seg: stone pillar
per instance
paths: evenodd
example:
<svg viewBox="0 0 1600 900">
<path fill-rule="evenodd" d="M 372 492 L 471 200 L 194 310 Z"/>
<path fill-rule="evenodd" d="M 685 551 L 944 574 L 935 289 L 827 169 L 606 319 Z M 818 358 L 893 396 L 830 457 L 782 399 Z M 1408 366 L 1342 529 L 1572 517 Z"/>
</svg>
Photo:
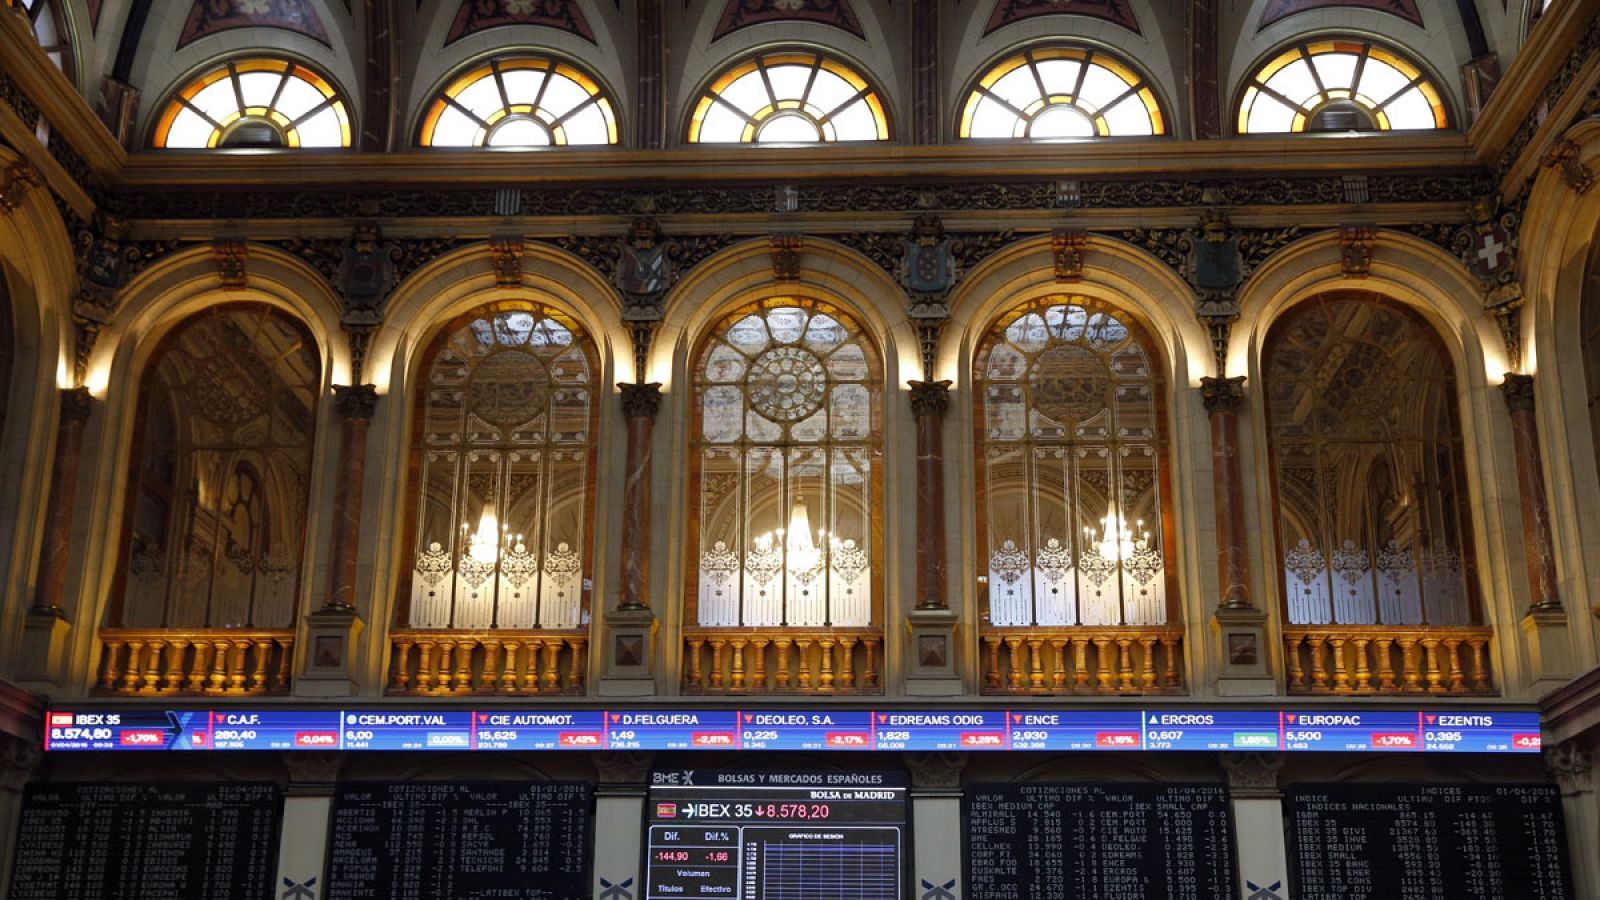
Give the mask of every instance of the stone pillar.
<svg viewBox="0 0 1600 900">
<path fill-rule="evenodd" d="M 941 143 L 942 107 L 940 100 L 940 21 L 938 0 L 911 0 L 912 56 L 912 138 L 915 143 L 927 145 Z"/>
<path fill-rule="evenodd" d="M 334 492 L 327 592 L 322 608 L 307 616 L 307 649 L 301 654 L 303 662 L 299 687 L 312 696 L 347 696 L 356 692 L 354 657 L 355 640 L 363 624 L 356 605 L 356 591 L 368 431 L 378 398 L 374 385 L 334 386 L 334 402 L 341 424 L 340 450 Z"/>
<path fill-rule="evenodd" d="M 1530 606 L 1521 623 L 1529 644 L 1531 671 L 1538 687 L 1552 688 L 1560 685 L 1577 673 L 1566 613 L 1563 609 L 1558 586 L 1548 500 L 1545 486 L 1535 409 L 1533 376 L 1508 373 L 1501 387 L 1512 425 L 1524 544 L 1530 589 Z"/>
<path fill-rule="evenodd" d="M 944 418 L 949 405 L 949 381 L 910 381 L 910 402 L 916 425 L 916 607 L 909 615 L 911 639 L 907 654 L 906 691 L 917 696 L 960 694 L 961 686 L 956 671 L 955 634 L 959 618 L 949 605 L 945 545 L 943 431 Z"/>
<path fill-rule="evenodd" d="M 665 84 L 666 34 L 664 23 L 664 0 L 639 0 L 636 6 L 636 29 L 637 101 L 636 110 L 637 146 L 641 149 L 661 149 L 667 144 Z"/>
<path fill-rule="evenodd" d="M 627 430 L 627 437 L 621 542 L 620 591 L 618 606 L 606 616 L 605 670 L 601 679 L 600 694 L 614 696 L 636 696 L 654 694 L 654 637 L 658 620 L 650 609 L 649 574 L 650 566 L 653 430 L 661 401 L 660 383 L 618 384 Z"/>
<path fill-rule="evenodd" d="M 334 751 L 297 751 L 283 754 L 285 766 L 290 775 L 281 824 L 278 865 L 274 882 L 274 895 L 309 900 L 319 900 L 325 889 L 326 855 L 334 787 L 344 754 Z"/>
<path fill-rule="evenodd" d="M 94 404 L 87 388 L 60 389 L 58 432 L 44 518 L 33 605 L 26 618 L 22 654 L 17 670 L 21 679 L 60 684 L 63 677 L 68 627 L 65 594 L 83 433 Z"/>
<path fill-rule="evenodd" d="M 1545 767 L 1555 777 L 1561 793 L 1569 855 L 1572 868 L 1573 896 L 1587 900 L 1600 897 L 1600 798 L 1592 769 L 1597 749 L 1590 745 L 1585 736 L 1578 736 L 1549 747 L 1544 753 Z"/>
<path fill-rule="evenodd" d="M 21 812 L 24 788 L 35 777 L 41 760 L 42 752 L 39 742 L 0 732 L 0 898 L 8 895 Z"/>
<path fill-rule="evenodd" d="M 1285 759 L 1281 753 L 1223 753 L 1220 759 L 1227 776 L 1235 822 L 1236 852 L 1240 876 L 1240 900 L 1258 900 L 1269 897 L 1278 900 L 1290 900 L 1282 795 L 1277 780 Z"/>
<path fill-rule="evenodd" d="M 644 820 L 647 790 L 654 753 L 638 751 L 609 751 L 594 754 L 593 759 L 598 777 L 593 851 L 593 897 L 597 900 L 625 900 L 645 897 L 644 872 L 642 868 L 641 824 Z"/>
<path fill-rule="evenodd" d="M 1238 413 L 1244 399 L 1244 377 L 1203 377 L 1200 390 L 1209 419 L 1211 431 L 1219 597 L 1213 620 L 1221 663 L 1218 692 L 1229 695 L 1255 695 L 1275 693 L 1276 688 L 1268 671 L 1265 632 L 1266 614 L 1254 606 L 1250 593 L 1243 484 L 1240 455 Z"/>
<path fill-rule="evenodd" d="M 964 890 L 961 849 L 964 845 L 961 776 L 968 754 L 956 752 L 907 753 L 905 761 L 911 777 L 910 791 L 912 850 L 912 890 L 909 897 L 936 897 L 942 900 L 962 900 Z"/>
</svg>

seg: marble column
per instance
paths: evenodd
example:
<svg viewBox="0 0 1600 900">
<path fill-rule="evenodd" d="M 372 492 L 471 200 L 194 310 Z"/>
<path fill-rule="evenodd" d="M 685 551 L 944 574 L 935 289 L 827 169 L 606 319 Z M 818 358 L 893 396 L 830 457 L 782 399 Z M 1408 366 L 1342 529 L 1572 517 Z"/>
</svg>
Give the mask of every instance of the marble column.
<svg viewBox="0 0 1600 900">
<path fill-rule="evenodd" d="M 962 810 L 962 774 L 968 754 L 956 752 L 907 753 L 905 760 L 910 777 L 909 799 L 911 811 L 913 897 L 937 897 L 943 900 L 961 900 L 965 893 L 960 849 L 964 843 Z"/>
<path fill-rule="evenodd" d="M 1502 388 L 1512 425 L 1525 549 L 1527 560 L 1532 610 L 1559 610 L 1562 606 L 1558 588 L 1548 502 L 1544 479 L 1535 411 L 1533 376 L 1507 373 Z"/>
<path fill-rule="evenodd" d="M 645 897 L 647 893 L 642 865 L 641 822 L 644 818 L 646 797 L 655 754 L 644 751 L 608 751 L 593 754 L 592 758 L 597 772 L 592 896 L 598 900 Z"/>
<path fill-rule="evenodd" d="M 376 387 L 369 385 L 334 386 L 335 407 L 341 421 L 341 441 L 335 490 L 328 590 L 324 606 L 328 609 L 354 610 L 368 431 L 377 401 Z"/>
<path fill-rule="evenodd" d="M 949 404 L 949 389 L 951 382 L 947 381 L 910 381 L 910 400 L 916 423 L 916 514 L 917 518 L 916 541 L 916 608 L 920 610 L 942 610 L 948 608 L 945 545 L 942 427 Z"/>
<path fill-rule="evenodd" d="M 1204 377 L 1200 389 L 1210 422 L 1212 447 L 1219 595 L 1219 607 L 1231 609 L 1247 609 L 1253 607 L 1250 594 L 1238 430 L 1238 408 L 1242 404 L 1244 376 L 1230 378 Z"/>
<path fill-rule="evenodd" d="M 1228 753 L 1221 754 L 1221 763 L 1226 773 L 1235 822 L 1236 855 L 1240 878 L 1240 900 L 1254 900 L 1264 897 L 1289 899 L 1287 855 L 1282 793 L 1277 780 L 1285 760 L 1281 753 Z"/>
<path fill-rule="evenodd" d="M 624 414 L 627 424 L 627 438 L 621 544 L 621 597 L 618 608 L 622 610 L 643 610 L 649 608 L 649 590 L 651 494 L 651 471 L 653 431 L 661 400 L 660 383 L 650 382 L 637 384 L 619 383 Z"/>
<path fill-rule="evenodd" d="M 86 388 L 62 389 L 59 393 L 60 413 L 52 476 L 45 513 L 33 608 L 34 613 L 64 616 L 63 607 L 83 432 L 93 406 L 93 400 Z"/>
</svg>

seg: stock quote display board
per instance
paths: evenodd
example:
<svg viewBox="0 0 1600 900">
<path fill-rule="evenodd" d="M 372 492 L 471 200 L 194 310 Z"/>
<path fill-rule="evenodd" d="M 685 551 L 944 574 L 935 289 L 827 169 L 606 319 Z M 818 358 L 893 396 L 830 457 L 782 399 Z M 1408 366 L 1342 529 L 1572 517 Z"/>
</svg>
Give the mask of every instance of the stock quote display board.
<svg viewBox="0 0 1600 900">
<path fill-rule="evenodd" d="M 495 898 L 499 900 L 578 900 L 589 897 L 588 869 L 594 804 L 592 786 L 582 783 L 357 783 L 340 785 L 334 798 L 330 828 L 326 900 L 434 900 L 438 898 Z"/>
<path fill-rule="evenodd" d="M 801 773 L 698 771 L 654 772 L 647 809 L 644 900 L 901 900 L 906 820 L 906 789 L 903 778 L 877 773 Z"/>
<path fill-rule="evenodd" d="M 282 805 L 280 789 L 273 784 L 189 784 L 65 783 L 27 786 L 24 798 L 11 883 L 11 900 L 269 900 L 273 898 Z"/>
<path fill-rule="evenodd" d="M 1293 896 L 1307 900 L 1567 900 L 1572 897 L 1559 793 L 1555 785 L 1394 785 L 1342 784 L 1293 786 L 1286 794 Z"/>
<path fill-rule="evenodd" d="M 1036 783 L 968 786 L 964 799 L 966 845 L 966 899 L 971 900 L 1013 900 L 1030 897 L 1105 897 L 1175 900 L 1238 897 L 1230 805 L 1227 790 L 1221 785 Z"/>
<path fill-rule="evenodd" d="M 92 751 L 407 750 L 496 751 L 624 750 L 941 751 L 1293 751 L 1483 753 L 1539 753 L 1541 745 L 1539 715 L 1534 711 L 1235 709 L 956 710 L 928 708 L 800 710 L 738 709 L 626 710 L 596 709 L 358 709 L 166 710 L 125 707 L 49 711 L 44 746 L 50 752 Z"/>
</svg>

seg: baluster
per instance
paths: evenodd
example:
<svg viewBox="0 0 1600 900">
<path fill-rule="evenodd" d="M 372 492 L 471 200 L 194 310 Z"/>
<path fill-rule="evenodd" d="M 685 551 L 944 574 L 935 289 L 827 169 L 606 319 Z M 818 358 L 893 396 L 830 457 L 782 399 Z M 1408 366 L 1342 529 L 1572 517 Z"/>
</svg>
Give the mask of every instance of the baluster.
<svg viewBox="0 0 1600 900">
<path fill-rule="evenodd" d="M 1461 642 L 1460 638 L 1446 638 L 1445 642 L 1449 677 L 1448 691 L 1452 693 L 1459 693 L 1464 691 L 1465 685 L 1464 674 L 1461 667 L 1459 652 Z"/>
<path fill-rule="evenodd" d="M 201 693 L 205 691 L 212 649 L 211 644 L 203 639 L 192 643 L 192 658 L 187 681 L 187 691 L 191 693 Z"/>
<path fill-rule="evenodd" d="M 1392 649 L 1393 639 L 1388 637 L 1379 637 L 1376 642 L 1378 648 L 1379 692 L 1392 692 L 1396 690 L 1396 685 L 1392 663 Z"/>
<path fill-rule="evenodd" d="M 108 640 L 103 643 L 104 668 L 101 681 L 102 689 L 108 692 L 115 690 L 120 672 L 120 656 L 124 643 L 118 640 Z"/>
<path fill-rule="evenodd" d="M 1415 637 L 1405 636 L 1398 639 L 1402 652 L 1402 658 L 1404 690 L 1408 692 L 1421 691 L 1421 674 L 1417 650 L 1417 642 Z"/>
<path fill-rule="evenodd" d="M 219 694 L 225 691 L 228 681 L 228 659 L 230 644 L 224 640 L 215 640 L 213 644 L 213 663 L 209 681 L 209 692 Z"/>
<path fill-rule="evenodd" d="M 293 637 L 280 637 L 274 639 L 274 643 L 279 649 L 279 664 L 273 680 L 273 688 L 275 692 L 286 692 L 288 688 L 293 655 Z"/>
<path fill-rule="evenodd" d="M 456 671 L 454 689 L 455 693 L 470 693 L 473 688 L 473 663 L 475 652 L 479 643 L 476 638 L 469 638 L 458 642 L 456 657 Z"/>
<path fill-rule="evenodd" d="M 1427 691 L 1436 693 L 1443 690 L 1443 674 L 1441 670 L 1438 649 L 1439 642 L 1437 638 L 1427 637 L 1422 640 L 1426 669 Z"/>
<path fill-rule="evenodd" d="M 571 656 L 566 684 L 567 693 L 583 693 L 586 670 L 586 657 L 587 641 L 581 638 L 569 638 L 565 641 L 571 649 Z"/>
<path fill-rule="evenodd" d="M 248 651 L 251 646 L 251 642 L 246 640 L 234 640 L 232 644 L 228 662 L 228 694 L 245 694 L 245 687 Z"/>
<path fill-rule="evenodd" d="M 1491 692 L 1492 688 L 1486 658 L 1485 649 L 1488 638 L 1472 637 L 1467 639 L 1473 656 L 1473 691 L 1484 693 Z"/>
<path fill-rule="evenodd" d="M 1159 639 L 1163 649 L 1165 666 L 1162 678 L 1163 688 L 1177 689 L 1180 685 L 1180 673 L 1179 660 L 1180 638 L 1176 636 L 1164 636 Z"/>
<path fill-rule="evenodd" d="M 1285 638 L 1286 652 L 1286 660 L 1289 671 L 1289 688 L 1291 692 L 1302 691 L 1306 688 L 1303 665 L 1301 661 L 1300 646 L 1303 638 L 1299 635 L 1292 635 Z"/>
<path fill-rule="evenodd" d="M 255 667 L 251 674 L 251 693 L 257 693 L 264 692 L 266 688 L 267 673 L 270 662 L 273 643 L 271 638 L 257 638 L 252 643 L 256 654 Z"/>
<path fill-rule="evenodd" d="M 414 644 L 411 640 L 397 639 L 394 643 L 394 674 L 391 684 L 391 691 L 395 693 L 405 693 L 411 681 L 411 650 Z"/>
<path fill-rule="evenodd" d="M 1103 692 L 1110 692 L 1114 690 L 1114 686 L 1112 682 L 1110 637 L 1093 637 L 1093 642 L 1096 649 L 1096 671 L 1097 679 L 1096 690 Z"/>
<path fill-rule="evenodd" d="M 741 638 L 734 638 L 731 642 L 732 653 L 731 660 L 731 690 L 736 691 L 743 691 L 745 686 L 745 672 L 744 651 L 747 641 Z"/>
<path fill-rule="evenodd" d="M 419 660 L 416 678 L 416 690 L 420 693 L 427 693 L 433 685 L 434 675 L 434 656 L 435 642 L 431 640 L 422 640 L 418 642 Z"/>
<path fill-rule="evenodd" d="M 177 638 L 170 642 L 167 660 L 167 665 L 162 687 L 164 694 L 178 691 L 181 687 L 184 676 L 184 664 L 189 641 L 182 638 Z"/>
<path fill-rule="evenodd" d="M 1065 690 L 1067 674 L 1066 669 L 1066 647 L 1068 642 L 1065 638 L 1055 637 L 1050 639 L 1053 659 L 1053 667 L 1051 681 L 1051 689 L 1056 692 L 1061 692 Z"/>
<path fill-rule="evenodd" d="M 546 648 L 545 657 L 544 688 L 547 693 L 558 693 L 560 688 L 559 654 L 564 642 L 560 639 L 546 639 L 544 643 Z"/>
<path fill-rule="evenodd" d="M 1151 635 L 1138 638 L 1143 654 L 1143 669 L 1141 677 L 1142 690 L 1147 693 L 1152 692 L 1156 684 L 1154 649 L 1157 639 Z"/>
<path fill-rule="evenodd" d="M 134 693 L 138 690 L 141 679 L 141 667 L 143 663 L 143 650 L 146 643 L 142 640 L 129 640 L 128 645 L 129 649 L 128 662 L 123 680 L 123 693 Z"/>
<path fill-rule="evenodd" d="M 687 640 L 689 651 L 689 684 L 691 688 L 699 689 L 703 687 L 704 681 L 702 666 L 702 652 L 704 645 L 704 640 L 699 638 L 691 638 Z"/>
<path fill-rule="evenodd" d="M 752 655 L 753 667 L 750 677 L 749 689 L 753 692 L 761 692 L 767 689 L 765 665 L 766 661 L 766 650 L 770 643 L 768 639 L 761 637 L 754 637 L 752 641 Z"/>
<path fill-rule="evenodd" d="M 1312 692 L 1328 692 L 1328 675 L 1325 664 L 1326 637 L 1318 635 L 1308 636 L 1312 668 Z"/>
<path fill-rule="evenodd" d="M 518 690 L 518 658 L 521 642 L 517 640 L 507 640 L 502 642 L 504 657 L 501 671 L 500 690 L 502 694 L 512 694 Z"/>
<path fill-rule="evenodd" d="M 494 692 L 499 681 L 500 641 L 496 639 L 491 638 L 483 640 L 484 658 L 478 688 L 482 692 Z"/>
<path fill-rule="evenodd" d="M 853 664 L 853 654 L 857 639 L 849 636 L 839 638 L 840 650 L 838 684 L 842 690 L 853 691 L 855 687 L 855 676 Z"/>
<path fill-rule="evenodd" d="M 1355 648 L 1356 682 L 1355 689 L 1357 693 L 1372 693 L 1371 676 L 1368 655 L 1369 638 L 1361 637 L 1356 637 L 1351 640 Z"/>
<path fill-rule="evenodd" d="M 526 693 L 536 694 L 540 692 L 541 657 L 545 646 L 537 639 L 526 642 L 526 650 L 521 690 Z"/>
<path fill-rule="evenodd" d="M 453 655 L 456 649 L 456 642 L 452 640 L 440 640 L 438 646 L 439 653 L 438 664 L 435 674 L 434 693 L 446 693 L 450 692 L 453 669 Z"/>
<path fill-rule="evenodd" d="M 1074 691 L 1085 691 L 1089 689 L 1089 668 L 1087 658 L 1088 648 L 1091 644 L 1087 638 L 1080 636 L 1073 636 L 1072 642 L 1074 657 Z"/>
<path fill-rule="evenodd" d="M 833 655 L 836 643 L 832 638 L 824 637 L 818 643 L 820 652 L 819 656 L 820 666 L 818 691 L 823 692 L 832 692 L 836 691 Z"/>
<path fill-rule="evenodd" d="M 140 693 L 153 693 L 157 691 L 161 680 L 161 668 L 162 654 L 166 646 L 166 640 L 157 638 L 153 638 L 147 642 L 144 659 L 141 669 L 140 677 L 141 681 Z"/>
<path fill-rule="evenodd" d="M 1005 641 L 1009 656 L 1009 670 L 1007 678 L 1007 686 L 1009 691 L 1021 691 L 1023 676 L 1023 658 L 1020 648 L 1022 640 L 1019 636 L 1006 636 Z"/>
<path fill-rule="evenodd" d="M 1001 688 L 1001 678 L 999 662 L 999 650 L 1001 642 L 1000 638 L 995 636 L 984 636 L 983 640 L 985 651 L 984 676 L 986 688 L 997 691 Z"/>
<path fill-rule="evenodd" d="M 1129 693 L 1135 689 L 1133 679 L 1134 672 L 1131 654 L 1132 639 L 1127 637 L 1120 637 L 1116 639 L 1119 648 L 1118 657 L 1118 690 Z"/>
<path fill-rule="evenodd" d="M 1027 642 L 1029 662 L 1029 688 L 1036 691 L 1044 688 L 1044 670 L 1042 653 L 1043 639 L 1039 638 L 1029 638 Z"/>
<path fill-rule="evenodd" d="M 809 651 L 812 641 L 808 638 L 798 638 L 796 644 L 799 670 L 798 683 L 798 690 L 807 691 L 812 688 L 812 681 L 809 663 Z"/>
<path fill-rule="evenodd" d="M 1346 665 L 1345 656 L 1345 638 L 1341 636 L 1330 636 L 1327 643 L 1332 647 L 1334 672 L 1333 673 L 1333 690 L 1338 693 L 1349 693 L 1349 676 Z"/>
<path fill-rule="evenodd" d="M 710 642 L 712 653 L 710 687 L 714 690 L 721 690 L 724 684 L 725 677 L 723 673 L 723 651 L 726 641 L 721 638 L 712 638 Z"/>
<path fill-rule="evenodd" d="M 862 676 L 862 691 L 874 691 L 878 685 L 877 654 L 879 646 L 879 639 L 870 637 L 864 639 L 865 655 Z"/>
<path fill-rule="evenodd" d="M 792 642 L 789 638 L 777 638 L 774 643 L 776 649 L 775 674 L 775 689 L 782 692 L 788 688 L 791 680 L 790 663 L 789 654 Z"/>
</svg>

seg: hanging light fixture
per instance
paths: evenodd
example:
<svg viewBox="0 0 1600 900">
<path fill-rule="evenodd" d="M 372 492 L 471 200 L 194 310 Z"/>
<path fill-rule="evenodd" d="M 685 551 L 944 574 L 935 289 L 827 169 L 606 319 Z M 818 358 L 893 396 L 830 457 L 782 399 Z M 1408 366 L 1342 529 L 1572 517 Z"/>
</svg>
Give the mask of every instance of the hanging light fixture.
<svg viewBox="0 0 1600 900">
<path fill-rule="evenodd" d="M 1136 521 L 1135 529 L 1129 529 L 1123 517 L 1117 513 L 1114 506 L 1108 506 L 1107 515 L 1100 520 L 1101 528 L 1098 537 L 1093 528 L 1086 526 L 1084 530 L 1086 540 L 1103 558 L 1120 562 L 1147 548 L 1150 536 L 1142 519 Z"/>
</svg>

